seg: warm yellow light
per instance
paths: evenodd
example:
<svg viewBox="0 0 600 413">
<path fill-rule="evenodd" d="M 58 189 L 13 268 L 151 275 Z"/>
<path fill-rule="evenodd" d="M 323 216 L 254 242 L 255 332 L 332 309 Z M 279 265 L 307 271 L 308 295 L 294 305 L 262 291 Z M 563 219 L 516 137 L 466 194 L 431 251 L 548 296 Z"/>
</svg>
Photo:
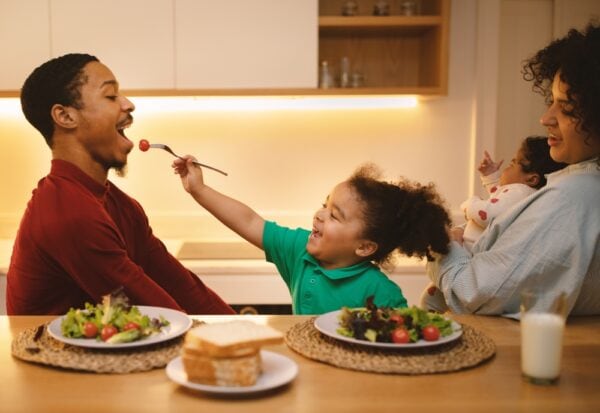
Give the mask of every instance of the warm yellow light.
<svg viewBox="0 0 600 413">
<path fill-rule="evenodd" d="M 22 116 L 21 106 L 19 98 L 0 98 L 0 116 L 5 117 L 11 117 Z"/>
<path fill-rule="evenodd" d="M 417 96 L 279 96 L 251 97 L 209 97 L 175 96 L 173 97 L 131 97 L 130 99 L 135 105 L 138 113 L 192 112 L 215 111 L 231 112 L 242 111 L 256 111 L 260 112 L 269 111 L 320 110 L 386 109 L 411 108 L 417 107 L 418 101 Z M 0 98 L 0 116 L 22 116 L 19 98 Z"/>
<path fill-rule="evenodd" d="M 300 96 L 238 97 L 185 97 L 140 97 L 130 98 L 136 106 L 138 113 L 155 112 L 208 111 L 254 111 L 329 110 L 413 108 L 417 106 L 417 97 L 413 96 L 330 96 L 326 97 Z"/>
</svg>

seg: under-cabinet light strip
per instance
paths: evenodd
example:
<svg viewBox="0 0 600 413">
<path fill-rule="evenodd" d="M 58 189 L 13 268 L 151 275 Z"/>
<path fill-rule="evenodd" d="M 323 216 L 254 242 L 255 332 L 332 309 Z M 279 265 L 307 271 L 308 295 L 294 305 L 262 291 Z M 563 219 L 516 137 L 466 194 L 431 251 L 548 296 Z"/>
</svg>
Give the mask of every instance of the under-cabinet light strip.
<svg viewBox="0 0 600 413">
<path fill-rule="evenodd" d="M 131 97 L 130 99 L 136 106 L 136 113 L 200 111 L 221 111 L 225 112 L 246 111 L 251 111 L 330 110 L 377 109 L 413 108 L 417 106 L 418 100 L 416 96 L 368 96 L 346 97 L 309 97 L 285 96 L 263 97 L 199 97 L 184 96 L 180 97 Z M 17 115 L 21 113 L 19 98 L 0 98 L 0 115 Z"/>
<path fill-rule="evenodd" d="M 417 106 L 417 98 L 413 96 L 338 97 L 298 97 L 277 96 L 273 97 L 141 97 L 131 98 L 139 111 L 147 112 L 184 111 L 254 111 L 295 110 L 326 110 L 400 108 L 411 108 Z"/>
</svg>

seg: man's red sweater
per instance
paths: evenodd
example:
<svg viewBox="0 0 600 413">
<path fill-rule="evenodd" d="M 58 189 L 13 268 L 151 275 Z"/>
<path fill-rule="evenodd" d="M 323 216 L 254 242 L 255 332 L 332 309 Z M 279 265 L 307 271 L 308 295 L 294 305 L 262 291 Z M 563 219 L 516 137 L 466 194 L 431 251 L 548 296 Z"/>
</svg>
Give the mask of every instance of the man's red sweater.
<svg viewBox="0 0 600 413">
<path fill-rule="evenodd" d="M 15 242 L 7 277 L 7 311 L 9 315 L 26 314 L 65 314 L 70 307 L 81 308 L 85 302 L 99 303 L 102 297 L 122 285 L 132 304 L 167 307 L 193 314 L 230 314 L 234 311 L 195 275 L 180 264 L 166 249 L 163 243 L 154 236 L 141 205 L 109 182 L 102 186 L 74 165 L 63 160 L 53 160 L 50 174 L 39 182 L 25 211 Z"/>
</svg>

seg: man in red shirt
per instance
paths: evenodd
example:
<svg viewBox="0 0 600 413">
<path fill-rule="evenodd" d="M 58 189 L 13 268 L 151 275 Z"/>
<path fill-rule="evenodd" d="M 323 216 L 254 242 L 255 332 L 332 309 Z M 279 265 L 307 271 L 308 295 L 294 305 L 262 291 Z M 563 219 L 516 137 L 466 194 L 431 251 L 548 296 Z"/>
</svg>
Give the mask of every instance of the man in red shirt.
<svg viewBox="0 0 600 413">
<path fill-rule="evenodd" d="M 153 234 L 141 205 L 123 192 L 107 179 L 109 170 L 113 168 L 122 173 L 133 145 L 123 131 L 133 123 L 134 104 L 119 93 L 119 86 L 113 73 L 95 57 L 85 54 L 69 54 L 48 61 L 33 71 L 24 84 L 21 94 L 22 107 L 26 118 L 44 137 L 53 154 L 50 174 L 40 180 L 25 211 L 15 242 L 7 277 L 7 314 L 64 314 L 72 307 L 79 308 L 86 302 L 99 302 L 102 296 L 122 286 L 132 304 L 167 307 L 195 314 L 233 314 L 233 309 L 191 272 L 182 266 Z"/>
</svg>

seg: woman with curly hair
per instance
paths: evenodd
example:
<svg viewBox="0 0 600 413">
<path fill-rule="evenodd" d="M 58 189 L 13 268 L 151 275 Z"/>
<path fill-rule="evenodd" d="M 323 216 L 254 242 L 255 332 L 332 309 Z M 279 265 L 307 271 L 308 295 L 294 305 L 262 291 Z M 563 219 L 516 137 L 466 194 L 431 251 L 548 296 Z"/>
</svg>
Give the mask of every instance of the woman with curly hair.
<svg viewBox="0 0 600 413">
<path fill-rule="evenodd" d="M 570 30 L 566 36 L 552 42 L 526 62 L 523 68 L 524 79 L 533 82 L 533 89 L 544 96 L 548 106 L 540 121 L 547 129 L 551 156 L 554 161 L 569 164 L 565 168 L 547 175 L 547 185 L 493 221 L 474 247 L 471 255 L 462 245 L 462 236 L 453 232 L 450 253 L 428 264 L 428 275 L 441 291 L 450 310 L 459 313 L 500 314 L 519 318 L 520 292 L 531 287 L 546 293 L 547 301 L 561 292 L 565 292 L 568 312 L 575 315 L 600 314 L 600 26 L 590 23 L 584 31 Z"/>
<path fill-rule="evenodd" d="M 313 215 L 312 230 L 287 228 L 265 220 L 245 204 L 224 195 L 204 184 L 202 171 L 192 163 L 193 157 L 174 160 L 173 167 L 180 176 L 185 190 L 200 204 L 224 224 L 251 243 L 265 251 L 267 261 L 275 264 L 292 295 L 293 313 L 298 314 L 320 314 L 346 307 L 363 307 L 368 296 L 373 296 L 376 306 L 406 307 L 407 303 L 399 287 L 380 270 L 379 265 L 385 263 L 395 250 L 411 257 L 431 257 L 432 253 L 443 254 L 448 252 L 449 237 L 446 229 L 451 222 L 432 184 L 425 186 L 404 180 L 397 183 L 380 181 L 378 169 L 371 165 L 362 166 L 347 180 L 334 187 L 322 207 Z"/>
</svg>

